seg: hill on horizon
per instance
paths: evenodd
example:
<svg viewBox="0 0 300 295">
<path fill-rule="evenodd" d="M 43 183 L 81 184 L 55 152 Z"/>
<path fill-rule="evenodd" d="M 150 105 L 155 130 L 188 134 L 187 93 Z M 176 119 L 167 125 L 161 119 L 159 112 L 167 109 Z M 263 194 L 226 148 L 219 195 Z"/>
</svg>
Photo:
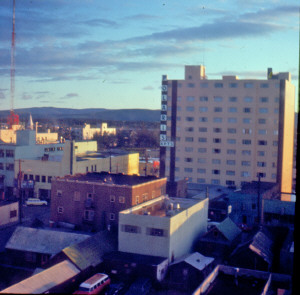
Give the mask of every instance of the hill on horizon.
<svg viewBox="0 0 300 295">
<path fill-rule="evenodd" d="M 27 120 L 30 114 L 32 115 L 34 121 L 47 118 L 55 120 L 65 119 L 96 120 L 119 121 L 137 121 L 152 122 L 156 122 L 160 121 L 160 110 L 138 109 L 112 109 L 96 108 L 78 109 L 66 108 L 44 107 L 36 107 L 32 108 L 27 108 L 17 109 L 13 111 L 20 116 L 20 120 Z M 9 110 L 0 111 L 0 118 L 5 119 L 9 114 Z"/>
</svg>

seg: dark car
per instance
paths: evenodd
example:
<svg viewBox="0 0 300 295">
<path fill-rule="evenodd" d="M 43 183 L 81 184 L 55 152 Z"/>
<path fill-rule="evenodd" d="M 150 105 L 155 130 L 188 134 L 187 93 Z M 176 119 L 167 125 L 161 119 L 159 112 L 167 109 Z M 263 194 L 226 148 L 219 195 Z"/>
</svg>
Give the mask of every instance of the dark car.
<svg viewBox="0 0 300 295">
<path fill-rule="evenodd" d="M 105 295 L 117 295 L 117 294 L 119 295 L 124 294 L 126 290 L 125 287 L 126 287 L 124 283 L 115 283 L 110 285 L 108 290 L 105 293 Z"/>
<path fill-rule="evenodd" d="M 126 295 L 139 295 L 143 294 L 144 295 L 149 293 L 152 287 L 151 279 L 147 278 L 140 277 L 131 285 L 129 289 L 126 293 Z"/>
</svg>

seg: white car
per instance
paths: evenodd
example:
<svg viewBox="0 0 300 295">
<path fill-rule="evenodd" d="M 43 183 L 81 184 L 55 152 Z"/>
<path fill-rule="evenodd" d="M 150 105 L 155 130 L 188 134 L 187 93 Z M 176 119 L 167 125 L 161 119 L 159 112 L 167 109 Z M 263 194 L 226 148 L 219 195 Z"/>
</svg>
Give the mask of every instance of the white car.
<svg viewBox="0 0 300 295">
<path fill-rule="evenodd" d="M 47 201 L 38 199 L 39 198 L 30 198 L 25 202 L 27 206 L 28 205 L 46 205 L 48 204 Z"/>
</svg>

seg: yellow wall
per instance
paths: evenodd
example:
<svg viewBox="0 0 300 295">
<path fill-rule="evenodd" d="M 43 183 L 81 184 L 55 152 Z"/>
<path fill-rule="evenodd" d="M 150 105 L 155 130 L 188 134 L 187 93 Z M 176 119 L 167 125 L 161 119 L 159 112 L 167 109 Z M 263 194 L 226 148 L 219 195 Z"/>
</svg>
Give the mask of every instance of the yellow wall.
<svg viewBox="0 0 300 295">
<path fill-rule="evenodd" d="M 281 188 L 281 192 L 286 193 L 292 193 L 293 166 L 293 162 L 294 140 L 294 127 L 295 105 L 295 101 L 294 97 L 295 93 L 295 87 L 289 81 L 285 81 L 285 102 L 283 124 L 284 124 L 283 131 L 283 148 L 282 161 Z M 282 195 L 282 201 L 290 201 L 289 195 Z"/>
</svg>

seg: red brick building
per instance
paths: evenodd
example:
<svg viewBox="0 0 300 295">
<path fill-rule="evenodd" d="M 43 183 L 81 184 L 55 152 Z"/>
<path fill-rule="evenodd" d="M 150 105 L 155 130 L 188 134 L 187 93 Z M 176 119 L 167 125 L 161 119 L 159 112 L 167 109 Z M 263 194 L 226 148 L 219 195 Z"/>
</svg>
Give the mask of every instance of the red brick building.
<svg viewBox="0 0 300 295">
<path fill-rule="evenodd" d="M 134 175 L 112 174 L 106 172 L 96 173 L 92 173 L 82 174 L 57 178 L 52 181 L 51 210 L 51 221 L 56 223 L 63 222 L 72 224 L 81 229 L 88 229 L 101 230 L 107 228 L 116 228 L 118 221 L 118 213 L 135 205 L 160 196 L 166 193 L 166 178 L 158 178 L 154 176 L 140 176 Z"/>
</svg>

